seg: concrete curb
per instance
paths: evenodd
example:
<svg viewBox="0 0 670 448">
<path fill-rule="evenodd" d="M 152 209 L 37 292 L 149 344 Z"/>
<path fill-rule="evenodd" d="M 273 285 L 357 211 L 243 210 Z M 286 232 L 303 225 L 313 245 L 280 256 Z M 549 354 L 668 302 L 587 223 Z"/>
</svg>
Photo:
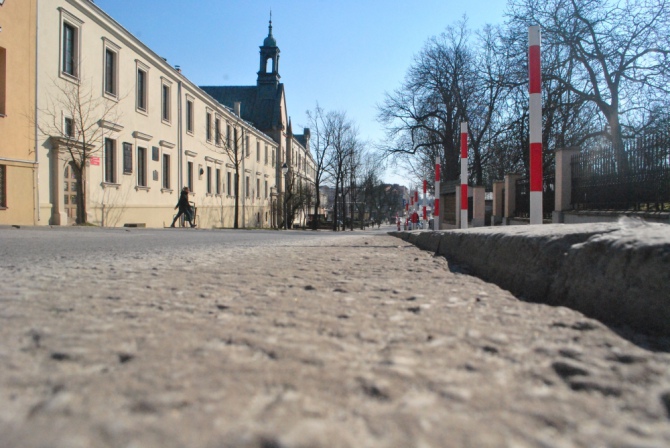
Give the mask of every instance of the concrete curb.
<svg viewBox="0 0 670 448">
<path fill-rule="evenodd" d="M 468 267 L 471 273 L 511 291 L 517 296 L 531 301 L 572 308 L 610 325 L 627 326 L 642 333 L 670 336 L 670 225 L 623 219 L 617 223 L 606 223 L 570 225 L 516 226 L 430 232 L 389 232 L 394 236 Z"/>
</svg>

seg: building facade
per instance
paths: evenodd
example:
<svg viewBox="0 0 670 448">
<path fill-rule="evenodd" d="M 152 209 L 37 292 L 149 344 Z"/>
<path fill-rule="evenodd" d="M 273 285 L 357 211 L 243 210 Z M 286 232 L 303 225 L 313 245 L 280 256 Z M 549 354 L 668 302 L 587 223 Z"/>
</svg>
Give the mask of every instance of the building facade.
<svg viewBox="0 0 670 448">
<path fill-rule="evenodd" d="M 241 117 L 251 123 L 274 140 L 278 146 L 279 157 L 276 164 L 274 176 L 280 205 L 277 209 L 276 221 L 280 222 L 284 219 L 280 209 L 290 207 L 291 222 L 295 225 L 305 225 L 308 212 L 306 204 L 317 193 L 301 193 L 308 190 L 314 190 L 314 180 L 316 173 L 316 166 L 309 147 L 310 131 L 306 127 L 302 134 L 294 134 L 286 105 L 286 94 L 284 84 L 280 82 L 281 77 L 279 71 L 280 50 L 272 33 L 272 22 L 270 21 L 267 36 L 260 47 L 260 61 L 256 85 L 252 86 L 201 86 L 202 89 L 222 104 L 230 108 L 239 103 Z M 300 195 L 300 207 L 291 207 L 291 203 L 296 204 Z"/>
<path fill-rule="evenodd" d="M 37 0 L 5 0 L 0 6 L 0 224 L 19 225 L 33 225 L 38 222 L 37 197 L 37 168 L 39 160 L 36 151 L 36 137 L 34 121 L 36 83 L 36 17 Z"/>
<path fill-rule="evenodd" d="M 85 221 L 100 226 L 145 225 L 150 228 L 171 224 L 180 190 L 186 185 L 191 191 L 191 199 L 197 208 L 197 219 L 199 227 L 270 227 L 278 225 L 277 214 L 281 200 L 281 166 L 287 159 L 287 148 L 293 148 L 306 173 L 309 150 L 298 137 L 287 138 L 286 129 L 262 126 L 266 121 L 249 119 L 244 112 L 249 106 L 243 98 L 226 103 L 186 78 L 178 67 L 171 66 L 92 2 L 84 0 L 52 0 L 38 2 L 37 70 L 38 88 L 36 113 L 38 125 L 37 148 L 39 159 L 39 224 L 67 225 Z M 279 116 L 286 118 L 285 100 L 282 96 Z"/>
</svg>

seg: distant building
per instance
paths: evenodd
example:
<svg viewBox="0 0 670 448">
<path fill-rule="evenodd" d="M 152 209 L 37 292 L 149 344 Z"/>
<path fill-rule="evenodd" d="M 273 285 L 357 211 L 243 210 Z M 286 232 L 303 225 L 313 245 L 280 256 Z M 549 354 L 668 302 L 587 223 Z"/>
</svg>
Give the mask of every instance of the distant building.
<svg viewBox="0 0 670 448">
<path fill-rule="evenodd" d="M 36 0 L 8 0 L 0 4 L 0 92 L 0 224 L 25 225 L 35 225 L 38 221 L 36 178 L 39 159 L 36 150 L 36 136 L 34 120 L 36 81 L 35 83 L 36 45 Z"/>
<path fill-rule="evenodd" d="M 260 48 L 260 62 L 256 86 L 203 86 L 199 87 L 225 106 L 233 107 L 236 103 L 240 104 L 241 117 L 251 123 L 260 130 L 271 137 L 278 146 L 281 155 L 275 167 L 275 180 L 280 196 L 285 188 L 282 167 L 285 162 L 289 171 L 289 177 L 313 185 L 316 173 L 315 164 L 309 147 L 310 130 L 305 128 L 303 134 L 293 134 L 292 128 L 287 110 L 285 86 L 280 81 L 279 66 L 280 50 L 272 33 L 272 24 L 270 20 L 268 34 Z M 304 224 L 305 213 L 295 219 Z"/>
</svg>

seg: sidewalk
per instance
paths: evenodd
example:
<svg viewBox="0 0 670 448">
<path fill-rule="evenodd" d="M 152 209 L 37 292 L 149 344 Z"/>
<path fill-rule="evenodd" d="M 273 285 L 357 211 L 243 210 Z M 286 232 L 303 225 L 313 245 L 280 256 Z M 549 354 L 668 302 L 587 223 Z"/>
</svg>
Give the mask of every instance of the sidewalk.
<svg viewBox="0 0 670 448">
<path fill-rule="evenodd" d="M 4 280 L 0 301 L 0 447 L 126 447 L 399 447 L 670 446 L 670 355 L 663 341 L 633 334 L 620 336 L 600 323 L 570 309 L 523 302 L 493 284 L 451 270 L 446 260 L 394 237 L 353 232 L 345 236 L 282 246 L 163 254 L 150 259 L 101 255 L 95 264 L 85 264 L 71 256 L 49 263 L 0 270 Z"/>
</svg>

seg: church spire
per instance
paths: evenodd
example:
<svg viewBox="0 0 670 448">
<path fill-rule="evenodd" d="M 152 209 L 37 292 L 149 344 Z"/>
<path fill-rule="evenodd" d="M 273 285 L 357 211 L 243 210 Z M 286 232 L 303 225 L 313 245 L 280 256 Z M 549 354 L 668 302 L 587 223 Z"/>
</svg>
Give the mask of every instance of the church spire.
<svg viewBox="0 0 670 448">
<path fill-rule="evenodd" d="M 277 44 L 275 38 L 273 37 L 272 30 L 272 13 L 270 10 L 270 17 L 268 29 L 268 35 L 265 39 L 263 45 L 265 47 L 277 47 Z"/>
<path fill-rule="evenodd" d="M 268 36 L 264 39 L 263 44 L 260 48 L 260 64 L 257 81 L 257 85 L 266 84 L 277 86 L 280 78 L 279 71 L 279 55 L 280 51 L 277 45 L 277 43 L 272 33 L 272 12 L 270 12 L 270 17 L 268 29 Z"/>
</svg>

